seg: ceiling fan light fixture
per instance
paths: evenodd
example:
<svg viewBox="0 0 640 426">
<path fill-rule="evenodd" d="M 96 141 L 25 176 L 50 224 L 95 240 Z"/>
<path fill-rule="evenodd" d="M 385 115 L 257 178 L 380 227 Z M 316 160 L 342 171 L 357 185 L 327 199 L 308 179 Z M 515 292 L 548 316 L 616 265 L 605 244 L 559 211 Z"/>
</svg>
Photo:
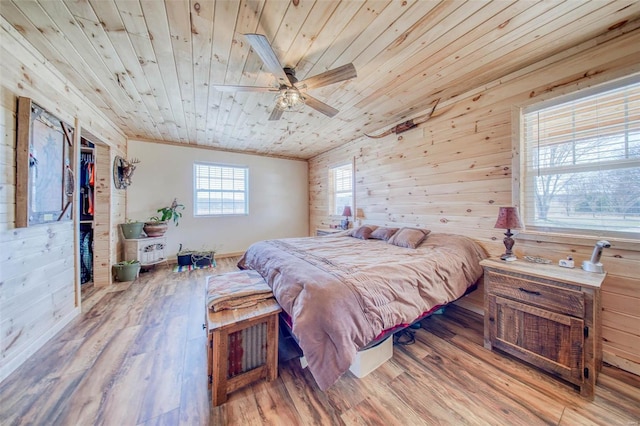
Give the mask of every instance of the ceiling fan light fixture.
<svg viewBox="0 0 640 426">
<path fill-rule="evenodd" d="M 283 111 L 299 111 L 303 108 L 305 104 L 305 100 L 297 89 L 285 89 L 280 91 L 276 98 L 276 107 Z"/>
</svg>

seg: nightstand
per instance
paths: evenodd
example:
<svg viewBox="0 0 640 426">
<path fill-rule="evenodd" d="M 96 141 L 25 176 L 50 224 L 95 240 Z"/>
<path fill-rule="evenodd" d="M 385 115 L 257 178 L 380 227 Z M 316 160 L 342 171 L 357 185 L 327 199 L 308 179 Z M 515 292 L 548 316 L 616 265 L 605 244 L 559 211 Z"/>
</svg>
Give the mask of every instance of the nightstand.
<svg viewBox="0 0 640 426">
<path fill-rule="evenodd" d="M 567 269 L 555 265 L 531 263 L 523 260 L 508 262 L 497 259 L 485 259 L 480 263 L 484 268 L 485 301 L 484 326 L 484 346 L 489 349 L 498 349 L 540 368 L 578 387 L 582 396 L 593 399 L 596 378 L 602 363 L 602 347 L 600 323 L 600 288 L 606 274 L 589 273 L 579 269 Z"/>
</svg>

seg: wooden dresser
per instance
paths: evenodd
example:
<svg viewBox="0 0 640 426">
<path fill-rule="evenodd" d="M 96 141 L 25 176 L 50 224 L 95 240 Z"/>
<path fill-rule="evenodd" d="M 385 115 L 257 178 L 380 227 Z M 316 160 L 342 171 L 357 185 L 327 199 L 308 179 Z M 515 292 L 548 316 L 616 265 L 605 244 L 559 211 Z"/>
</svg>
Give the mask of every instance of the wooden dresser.
<svg viewBox="0 0 640 426">
<path fill-rule="evenodd" d="M 582 396 L 592 399 L 598 372 L 602 363 L 602 348 L 600 318 L 600 290 L 605 274 L 589 273 L 578 268 L 572 269 L 562 268 L 556 265 L 531 263 L 523 260 L 508 262 L 497 259 L 485 259 L 481 263 L 485 270 L 484 281 L 485 287 L 484 346 L 489 349 L 498 349 L 540 368 L 578 387 Z"/>
</svg>

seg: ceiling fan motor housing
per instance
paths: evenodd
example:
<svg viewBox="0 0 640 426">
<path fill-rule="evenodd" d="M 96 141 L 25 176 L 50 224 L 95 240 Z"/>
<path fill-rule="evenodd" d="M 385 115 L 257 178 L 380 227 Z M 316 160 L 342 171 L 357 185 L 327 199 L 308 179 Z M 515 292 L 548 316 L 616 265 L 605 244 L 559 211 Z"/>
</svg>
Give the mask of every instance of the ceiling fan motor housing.
<svg viewBox="0 0 640 426">
<path fill-rule="evenodd" d="M 296 77 L 295 69 L 293 68 L 285 67 L 283 69 L 289 80 L 292 85 L 298 82 L 298 80 Z"/>
</svg>

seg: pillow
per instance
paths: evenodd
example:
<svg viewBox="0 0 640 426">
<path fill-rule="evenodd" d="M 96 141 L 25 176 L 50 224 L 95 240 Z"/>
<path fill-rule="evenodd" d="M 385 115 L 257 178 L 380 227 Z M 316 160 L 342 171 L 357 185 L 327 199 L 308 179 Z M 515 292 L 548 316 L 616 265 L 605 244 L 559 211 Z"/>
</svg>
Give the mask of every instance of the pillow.
<svg viewBox="0 0 640 426">
<path fill-rule="evenodd" d="M 415 249 L 419 245 L 421 244 L 430 232 L 430 230 L 415 228 L 402 228 L 391 237 L 387 242 L 396 246 Z"/>
<path fill-rule="evenodd" d="M 353 237 L 365 240 L 369 238 L 370 238 L 371 233 L 378 227 L 372 226 L 368 226 L 364 225 L 366 226 L 361 226 L 357 228 L 353 229 L 350 235 Z"/>
<path fill-rule="evenodd" d="M 398 230 L 398 228 L 390 228 L 380 227 L 376 229 L 371 233 L 370 238 L 375 239 L 383 240 L 386 241 L 390 239 Z"/>
</svg>

